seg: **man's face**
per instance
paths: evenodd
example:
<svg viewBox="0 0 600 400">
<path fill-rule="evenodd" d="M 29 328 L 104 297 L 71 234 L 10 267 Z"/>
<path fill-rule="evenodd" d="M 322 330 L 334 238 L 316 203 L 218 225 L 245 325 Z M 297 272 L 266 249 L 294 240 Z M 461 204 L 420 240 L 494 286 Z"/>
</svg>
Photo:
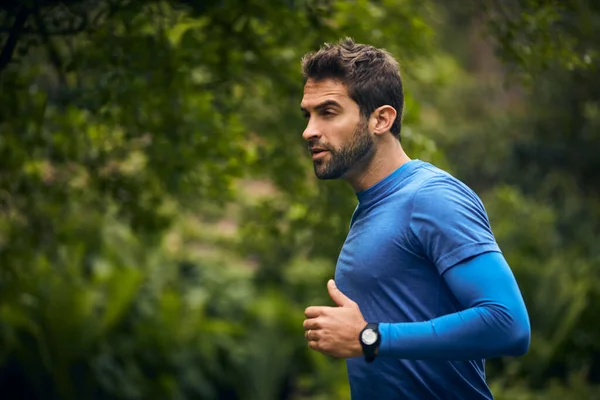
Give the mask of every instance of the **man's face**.
<svg viewBox="0 0 600 400">
<path fill-rule="evenodd" d="M 320 81 L 308 80 L 304 88 L 304 96 L 301 104 L 301 108 L 307 120 L 307 126 L 303 134 L 304 139 L 308 141 L 308 146 L 313 158 L 315 174 L 320 179 L 336 179 L 346 176 L 371 154 L 374 147 L 374 141 L 368 130 L 367 120 L 361 116 L 358 104 L 350 98 L 345 85 L 337 81 L 328 79 Z"/>
</svg>

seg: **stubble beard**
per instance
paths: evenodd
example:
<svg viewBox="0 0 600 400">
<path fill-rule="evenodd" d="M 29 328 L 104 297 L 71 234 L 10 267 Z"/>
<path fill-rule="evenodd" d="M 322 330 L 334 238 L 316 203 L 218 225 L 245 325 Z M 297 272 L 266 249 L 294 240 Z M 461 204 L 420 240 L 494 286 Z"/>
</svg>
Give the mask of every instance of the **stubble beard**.
<svg viewBox="0 0 600 400">
<path fill-rule="evenodd" d="M 337 179 L 345 176 L 348 172 L 365 158 L 372 150 L 374 146 L 374 141 L 368 131 L 367 123 L 366 119 L 362 118 L 361 119 L 354 131 L 350 142 L 339 149 L 329 149 L 329 157 L 319 160 L 314 160 L 314 169 L 316 177 L 322 180 L 328 180 Z"/>
</svg>

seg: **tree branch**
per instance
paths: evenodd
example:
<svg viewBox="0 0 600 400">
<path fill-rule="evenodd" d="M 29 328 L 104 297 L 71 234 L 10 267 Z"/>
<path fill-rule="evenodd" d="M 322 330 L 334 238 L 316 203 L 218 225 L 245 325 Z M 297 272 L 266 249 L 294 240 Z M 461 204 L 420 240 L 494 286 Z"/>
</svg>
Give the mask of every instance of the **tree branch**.
<svg viewBox="0 0 600 400">
<path fill-rule="evenodd" d="M 49 31 L 46 33 L 50 36 L 66 36 L 80 33 L 87 29 L 83 23 L 78 26 L 74 27 L 70 27 L 62 30 L 54 31 Z M 22 35 L 38 35 L 39 31 L 35 29 L 28 28 L 24 28 L 20 31 Z M 0 26 L 0 33 L 5 33 L 9 32 L 13 28 L 4 27 Z"/>
<path fill-rule="evenodd" d="M 28 18 L 30 13 L 29 9 L 25 6 L 21 6 L 19 10 L 16 15 L 15 20 L 10 30 L 8 38 L 0 54 L 0 73 L 10 62 L 15 48 L 22 30 Z"/>
<path fill-rule="evenodd" d="M 62 85 L 66 86 L 67 82 L 63 72 L 62 63 L 60 56 L 51 39 L 48 33 L 47 28 L 43 21 L 36 1 L 34 1 L 33 15 L 37 28 L 42 39 L 47 48 L 48 54 L 51 62 L 55 68 L 58 75 L 59 80 Z"/>
</svg>

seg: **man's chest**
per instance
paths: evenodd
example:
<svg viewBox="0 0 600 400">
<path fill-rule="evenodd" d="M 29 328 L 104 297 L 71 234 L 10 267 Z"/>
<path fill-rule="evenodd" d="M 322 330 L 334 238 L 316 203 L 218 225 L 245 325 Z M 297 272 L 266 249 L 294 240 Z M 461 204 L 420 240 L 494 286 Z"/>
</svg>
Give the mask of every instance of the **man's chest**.
<svg viewBox="0 0 600 400">
<path fill-rule="evenodd" d="M 421 264 L 425 261 L 411 232 L 408 218 L 397 214 L 383 211 L 375 212 L 362 216 L 355 220 L 341 250 L 336 267 L 336 276 L 362 286 L 371 282 L 383 279 L 398 279 L 415 267 Z"/>
<path fill-rule="evenodd" d="M 435 314 L 437 297 L 435 293 L 439 287 L 440 279 L 434 266 L 422 253 L 418 241 L 414 236 L 406 219 L 383 213 L 357 219 L 352 226 L 340 253 L 336 267 L 335 279 L 341 291 L 358 303 L 364 316 L 379 321 L 411 321 Z"/>
</svg>

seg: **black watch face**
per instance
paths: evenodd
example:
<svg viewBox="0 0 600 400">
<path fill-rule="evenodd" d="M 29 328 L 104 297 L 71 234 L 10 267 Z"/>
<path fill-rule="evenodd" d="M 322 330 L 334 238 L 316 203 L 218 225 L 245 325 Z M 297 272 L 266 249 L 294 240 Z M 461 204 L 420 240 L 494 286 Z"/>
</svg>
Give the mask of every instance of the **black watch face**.
<svg viewBox="0 0 600 400">
<path fill-rule="evenodd" d="M 365 330 L 364 330 L 361 336 L 361 338 L 362 342 L 366 345 L 371 345 L 375 343 L 377 341 L 378 335 L 373 329 L 367 329 Z"/>
</svg>

